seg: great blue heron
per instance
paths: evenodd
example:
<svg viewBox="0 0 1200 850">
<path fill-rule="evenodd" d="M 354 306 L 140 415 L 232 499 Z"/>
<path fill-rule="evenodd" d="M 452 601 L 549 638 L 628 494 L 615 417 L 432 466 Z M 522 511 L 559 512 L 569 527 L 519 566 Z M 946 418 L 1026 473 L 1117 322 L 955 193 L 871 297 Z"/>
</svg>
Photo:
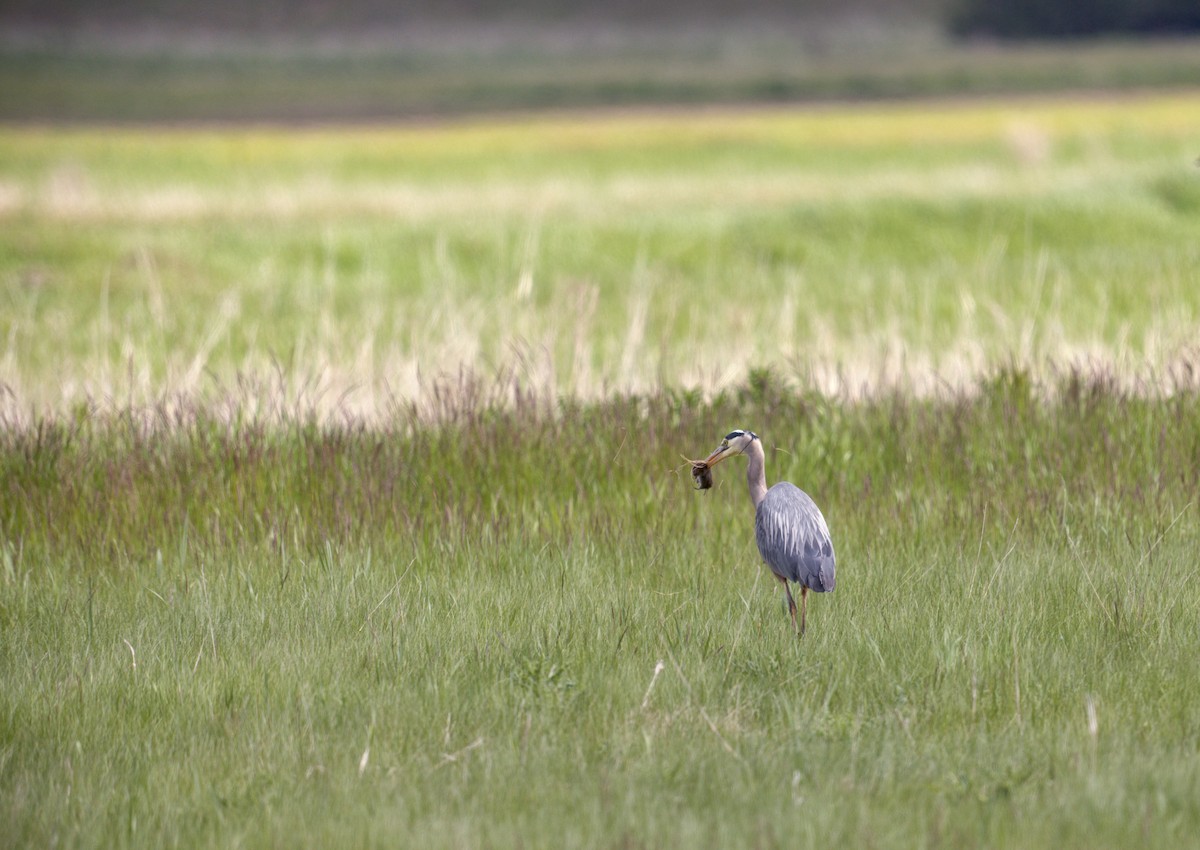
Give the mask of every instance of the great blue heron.
<svg viewBox="0 0 1200 850">
<path fill-rule="evenodd" d="M 748 457 L 747 477 L 750 497 L 756 510 L 755 531 L 757 544 L 763 559 L 784 587 L 793 627 L 802 637 L 806 624 L 806 597 L 808 591 L 821 592 L 833 591 L 835 586 L 835 555 L 826 520 L 812 498 L 790 482 L 778 482 L 768 490 L 765 478 L 765 455 L 759 436 L 750 431 L 736 430 L 726 435 L 719 446 L 702 463 L 695 466 L 694 473 L 703 488 L 707 470 L 729 457 L 744 454 Z M 797 605 L 790 591 L 789 580 L 801 586 L 800 624 L 796 624 Z M 707 486 L 711 486 L 710 475 Z"/>
</svg>

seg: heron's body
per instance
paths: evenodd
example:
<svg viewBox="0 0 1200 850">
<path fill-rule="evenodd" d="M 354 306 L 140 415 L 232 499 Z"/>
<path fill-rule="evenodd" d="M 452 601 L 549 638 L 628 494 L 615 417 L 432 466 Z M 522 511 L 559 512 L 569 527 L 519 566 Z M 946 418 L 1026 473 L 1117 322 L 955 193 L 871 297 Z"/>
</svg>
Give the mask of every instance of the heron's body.
<svg viewBox="0 0 1200 850">
<path fill-rule="evenodd" d="M 768 489 L 765 478 L 765 456 L 759 437 L 750 431 L 735 431 L 727 435 L 721 446 L 710 455 L 705 463 L 711 466 L 735 454 L 744 454 L 748 457 L 747 476 L 749 494 L 756 511 L 755 530 L 757 546 L 764 561 L 784 587 L 792 620 L 795 627 L 797 606 L 787 583 L 794 582 L 801 586 L 800 622 L 797 629 L 801 635 L 805 630 L 807 591 L 826 592 L 834 590 L 836 582 L 835 556 L 829 529 L 822 513 L 810 496 L 790 482 L 781 482 Z"/>
<path fill-rule="evenodd" d="M 762 558 L 776 576 L 816 592 L 832 591 L 835 586 L 835 556 L 827 524 L 819 509 L 808 494 L 789 482 L 780 482 L 771 487 L 756 508 L 756 541 Z"/>
</svg>

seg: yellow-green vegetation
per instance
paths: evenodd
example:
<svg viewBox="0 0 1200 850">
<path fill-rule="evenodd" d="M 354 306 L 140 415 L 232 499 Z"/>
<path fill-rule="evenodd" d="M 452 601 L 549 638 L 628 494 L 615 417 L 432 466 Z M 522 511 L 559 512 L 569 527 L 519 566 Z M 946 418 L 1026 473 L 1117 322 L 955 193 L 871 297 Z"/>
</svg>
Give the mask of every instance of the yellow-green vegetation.
<svg viewBox="0 0 1200 850">
<path fill-rule="evenodd" d="M 0 141 L 0 847 L 577 847 L 884 846 L 1053 848 L 1187 845 L 1200 831 L 1200 380 L 1197 376 L 1200 95 L 519 119 L 357 129 L 2 129 Z M 687 465 L 732 428 L 753 428 L 765 438 L 768 480 L 793 480 L 822 505 L 838 548 L 838 590 L 809 599 L 808 635 L 799 641 L 753 545 L 753 515 L 736 460 L 719 467 L 714 490 L 693 492 Z"/>
<path fill-rule="evenodd" d="M 86 399 L 119 404 L 229 389 L 240 376 L 270 377 L 309 404 L 374 416 L 394 397 L 411 398 L 434 376 L 466 368 L 489 374 L 512 366 L 539 390 L 596 398 L 610 390 L 728 386 L 758 366 L 807 375 L 821 387 L 854 392 L 889 385 L 960 385 L 999 361 L 1034 367 L 1093 360 L 1156 379 L 1193 344 L 1200 321 L 1200 245 L 1194 237 L 1200 212 L 1200 96 L 1174 95 L 1087 101 L 960 103 L 728 113 L 537 118 L 430 126 L 293 131 L 268 129 L 4 130 L 0 135 L 0 340 L 8 410 L 65 409 Z"/>
</svg>

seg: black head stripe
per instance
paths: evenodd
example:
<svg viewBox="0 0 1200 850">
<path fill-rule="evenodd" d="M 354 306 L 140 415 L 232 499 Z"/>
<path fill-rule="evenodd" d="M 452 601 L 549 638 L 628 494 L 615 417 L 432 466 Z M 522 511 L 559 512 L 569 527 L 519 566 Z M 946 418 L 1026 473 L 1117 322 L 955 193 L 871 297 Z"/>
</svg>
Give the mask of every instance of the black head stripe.
<svg viewBox="0 0 1200 850">
<path fill-rule="evenodd" d="M 725 440 L 732 440 L 742 436 L 746 433 L 741 430 L 735 430 L 726 435 Z"/>
</svg>

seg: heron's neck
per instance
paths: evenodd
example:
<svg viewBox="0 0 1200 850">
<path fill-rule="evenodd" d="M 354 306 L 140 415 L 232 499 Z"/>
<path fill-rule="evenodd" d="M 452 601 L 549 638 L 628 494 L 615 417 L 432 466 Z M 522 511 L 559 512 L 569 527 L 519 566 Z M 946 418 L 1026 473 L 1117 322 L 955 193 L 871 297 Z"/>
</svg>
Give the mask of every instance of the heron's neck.
<svg viewBox="0 0 1200 850">
<path fill-rule="evenodd" d="M 765 475 L 765 454 L 760 440 L 756 439 L 751 442 L 744 452 L 748 456 L 747 477 L 750 498 L 756 509 L 765 498 L 767 491 Z"/>
</svg>

